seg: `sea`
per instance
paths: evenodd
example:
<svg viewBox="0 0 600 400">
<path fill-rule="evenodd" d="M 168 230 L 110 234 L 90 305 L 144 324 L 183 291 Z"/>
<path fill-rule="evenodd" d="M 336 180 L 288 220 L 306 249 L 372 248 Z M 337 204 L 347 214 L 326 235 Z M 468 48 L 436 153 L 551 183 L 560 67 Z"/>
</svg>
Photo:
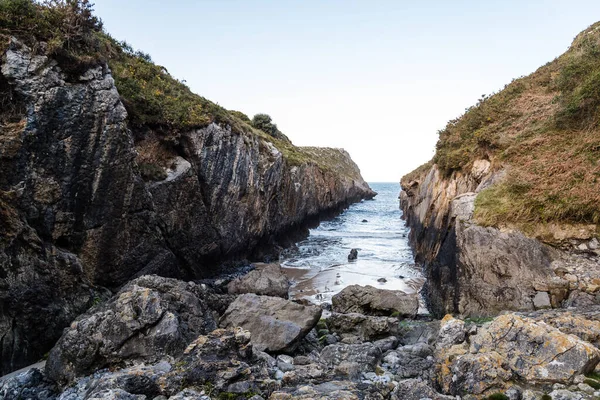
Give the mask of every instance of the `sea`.
<svg viewBox="0 0 600 400">
<path fill-rule="evenodd" d="M 338 216 L 330 220 L 322 222 L 317 228 L 311 229 L 308 237 L 283 253 L 280 260 L 284 270 L 292 282 L 290 293 L 292 299 L 306 299 L 316 304 L 331 302 L 331 297 L 349 285 L 370 285 L 378 288 L 403 291 L 407 293 L 419 292 L 425 281 L 420 270 L 414 263 L 413 255 L 408 240 L 409 230 L 402 219 L 402 212 L 399 206 L 400 187 L 398 183 L 369 183 L 370 187 L 379 194 L 372 200 L 364 200 L 351 206 Z M 352 249 L 358 249 L 358 258 L 349 262 L 348 255 Z M 426 313 L 423 301 L 421 301 L 420 313 Z"/>
</svg>

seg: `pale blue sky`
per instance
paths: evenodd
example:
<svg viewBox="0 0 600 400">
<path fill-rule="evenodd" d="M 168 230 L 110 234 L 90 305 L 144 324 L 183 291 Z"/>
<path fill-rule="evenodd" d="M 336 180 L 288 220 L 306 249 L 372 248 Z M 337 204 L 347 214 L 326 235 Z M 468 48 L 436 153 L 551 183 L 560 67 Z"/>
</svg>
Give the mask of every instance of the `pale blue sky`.
<svg viewBox="0 0 600 400">
<path fill-rule="evenodd" d="M 342 147 L 349 151 L 368 181 L 398 181 L 401 176 L 432 157 L 438 131 L 481 96 L 501 88 L 513 78 L 528 74 L 565 51 L 576 34 L 600 18 L 600 1 L 537 1 L 427 1 L 255 0 L 167 1 L 149 0 L 96 0 L 96 10 L 111 34 L 150 54 L 156 63 L 163 65 L 178 79 L 185 79 L 193 91 L 227 108 L 242 111 L 250 116 L 259 112 L 267 112 L 295 144 Z"/>
</svg>

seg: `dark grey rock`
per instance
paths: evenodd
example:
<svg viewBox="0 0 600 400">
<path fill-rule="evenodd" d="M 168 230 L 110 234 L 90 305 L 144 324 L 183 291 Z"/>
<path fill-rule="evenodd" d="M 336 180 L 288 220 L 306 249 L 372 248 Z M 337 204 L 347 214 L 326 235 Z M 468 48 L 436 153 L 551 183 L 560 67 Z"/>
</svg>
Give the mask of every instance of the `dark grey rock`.
<svg viewBox="0 0 600 400">
<path fill-rule="evenodd" d="M 62 384 L 70 383 L 76 377 L 91 373 L 98 369 L 118 364 L 126 360 L 156 360 L 165 355 L 177 356 L 182 353 L 186 346 L 200 334 L 212 331 L 216 326 L 212 311 L 206 303 L 211 295 L 207 289 L 199 285 L 156 276 L 143 276 L 128 284 L 108 302 L 92 309 L 72 323 L 50 353 L 46 366 L 46 372 L 49 377 Z"/>
<path fill-rule="evenodd" d="M 351 250 L 348 256 L 348 261 L 353 261 L 357 259 L 358 255 L 358 249 L 351 249 Z"/>
<path fill-rule="evenodd" d="M 330 368 L 340 365 L 342 362 L 357 363 L 360 368 L 360 372 L 365 372 L 374 371 L 378 363 L 381 359 L 383 355 L 380 349 L 371 343 L 365 343 L 363 344 L 335 344 L 327 346 L 323 349 L 320 355 L 320 359 Z"/>
</svg>

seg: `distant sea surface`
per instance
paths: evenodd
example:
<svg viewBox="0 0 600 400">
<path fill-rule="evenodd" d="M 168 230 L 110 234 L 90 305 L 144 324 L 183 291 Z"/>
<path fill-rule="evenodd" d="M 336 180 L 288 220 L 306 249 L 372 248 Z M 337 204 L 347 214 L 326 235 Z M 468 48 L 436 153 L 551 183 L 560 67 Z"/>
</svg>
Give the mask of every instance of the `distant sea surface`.
<svg viewBox="0 0 600 400">
<path fill-rule="evenodd" d="M 355 284 L 370 285 L 380 288 L 415 292 L 420 290 L 424 281 L 421 273 L 414 265 L 412 252 L 408 242 L 408 229 L 403 221 L 398 199 L 400 188 L 399 183 L 368 183 L 379 194 L 372 200 L 365 200 L 352 206 L 334 219 L 321 223 L 319 227 L 311 230 L 308 238 L 298 243 L 296 247 L 283 252 L 281 263 L 293 283 L 291 290 L 291 298 L 306 298 L 315 303 L 330 302 L 332 296 L 347 286 Z M 348 255 L 353 248 L 358 249 L 358 258 L 354 261 L 348 261 Z"/>
</svg>

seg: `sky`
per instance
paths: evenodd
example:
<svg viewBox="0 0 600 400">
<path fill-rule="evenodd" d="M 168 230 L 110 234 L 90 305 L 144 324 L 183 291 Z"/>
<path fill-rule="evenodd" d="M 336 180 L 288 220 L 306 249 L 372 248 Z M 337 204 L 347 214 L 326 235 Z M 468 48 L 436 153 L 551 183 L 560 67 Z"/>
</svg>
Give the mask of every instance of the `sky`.
<svg viewBox="0 0 600 400">
<path fill-rule="evenodd" d="M 437 132 L 483 95 L 498 91 L 513 79 L 531 73 L 566 50 L 575 36 L 600 18 L 600 0 L 487 1 L 321 0 L 177 0 L 95 0 L 96 13 L 112 36 L 150 54 L 156 63 L 165 66 L 174 77 L 185 81 L 193 91 L 228 109 L 242 111 L 251 117 L 257 113 L 267 113 L 295 145 L 342 147 L 349 152 L 368 182 L 398 182 L 401 176 L 431 159 L 434 154 Z"/>
</svg>

